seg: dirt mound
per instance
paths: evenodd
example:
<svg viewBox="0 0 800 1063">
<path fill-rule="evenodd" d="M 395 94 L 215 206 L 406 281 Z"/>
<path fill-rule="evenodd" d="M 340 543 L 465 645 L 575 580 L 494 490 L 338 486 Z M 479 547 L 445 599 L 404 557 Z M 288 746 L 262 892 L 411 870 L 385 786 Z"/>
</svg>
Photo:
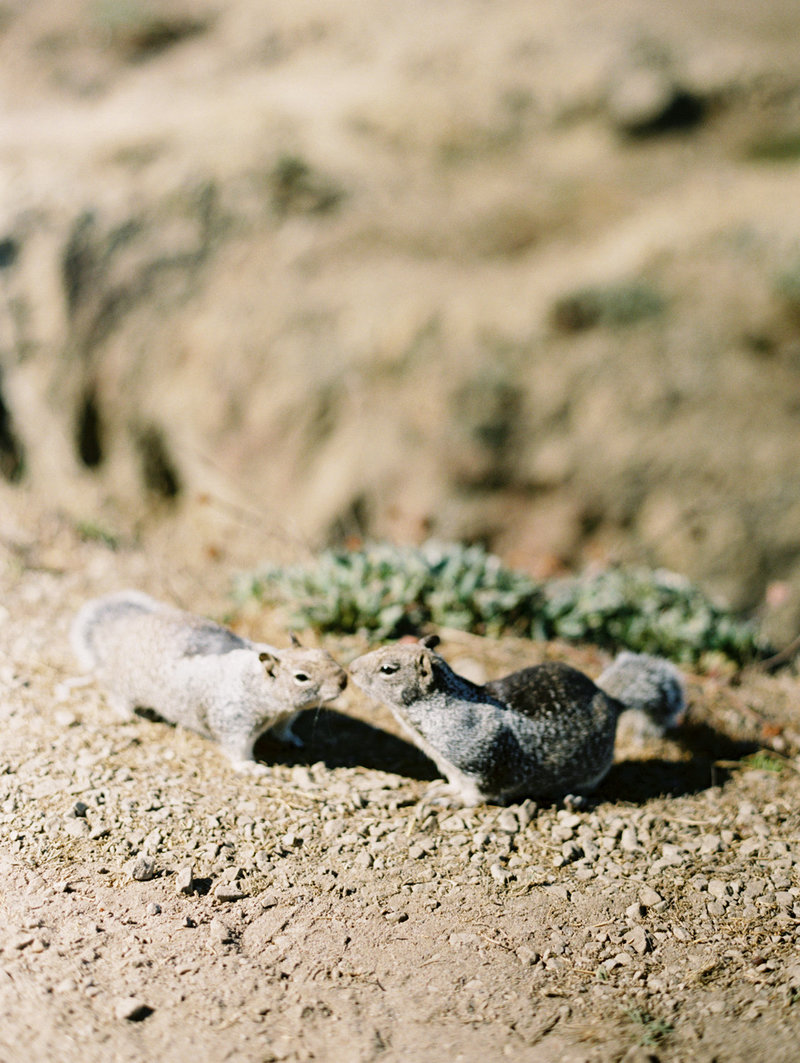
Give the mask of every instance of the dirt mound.
<svg viewBox="0 0 800 1063">
<path fill-rule="evenodd" d="M 8 101 L 0 140 L 0 262 L 6 318 L 0 341 L 0 474 L 118 533 L 208 497 L 255 508 L 268 529 L 317 546 L 355 534 L 415 540 L 426 534 L 485 541 L 534 573 L 611 557 L 661 564 L 686 572 L 740 608 L 763 610 L 774 637 L 788 638 L 800 621 L 799 488 L 796 459 L 800 213 L 797 203 L 796 5 L 775 0 L 755 13 L 749 5 L 673 5 L 666 12 L 635 2 L 578 13 L 569 6 L 506 4 L 485 33 L 482 5 L 402 13 L 309 2 L 281 12 L 247 0 L 231 5 L 91 2 L 68 8 L 49 2 L 5 6 L 0 27 L 0 77 Z"/>
</svg>

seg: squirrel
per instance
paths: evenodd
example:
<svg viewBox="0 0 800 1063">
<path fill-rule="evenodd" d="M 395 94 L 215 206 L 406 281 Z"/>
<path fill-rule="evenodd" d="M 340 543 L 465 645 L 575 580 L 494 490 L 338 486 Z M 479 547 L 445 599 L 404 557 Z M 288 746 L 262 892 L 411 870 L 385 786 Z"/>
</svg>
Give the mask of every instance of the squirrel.
<svg viewBox="0 0 800 1063">
<path fill-rule="evenodd" d="M 152 710 L 167 721 L 181 725 L 219 743 L 237 770 L 267 771 L 254 762 L 253 747 L 258 736 L 271 729 L 279 739 L 303 745 L 290 727 L 300 710 L 332 701 L 346 688 L 347 674 L 324 650 L 302 647 L 293 636 L 290 649 L 279 650 L 264 643 L 255 643 L 210 620 L 164 604 L 139 591 L 127 590 L 88 601 L 76 614 L 70 634 L 73 651 L 84 671 L 93 672 L 106 688 L 113 707 L 127 719 L 137 707 Z"/>
<path fill-rule="evenodd" d="M 416 745 L 431 758 L 448 781 L 451 794 L 466 806 L 488 801 L 502 804 L 520 796 L 555 798 L 588 793 L 602 781 L 612 764 L 618 717 L 629 707 L 646 717 L 651 731 L 660 733 L 680 722 L 685 710 L 684 684 L 678 669 L 666 659 L 623 651 L 595 682 L 579 670 L 560 662 L 546 662 L 479 685 L 458 674 L 434 650 L 440 639 L 430 635 L 413 644 L 393 644 L 358 657 L 350 664 L 350 676 L 368 695 L 387 704 Z"/>
</svg>

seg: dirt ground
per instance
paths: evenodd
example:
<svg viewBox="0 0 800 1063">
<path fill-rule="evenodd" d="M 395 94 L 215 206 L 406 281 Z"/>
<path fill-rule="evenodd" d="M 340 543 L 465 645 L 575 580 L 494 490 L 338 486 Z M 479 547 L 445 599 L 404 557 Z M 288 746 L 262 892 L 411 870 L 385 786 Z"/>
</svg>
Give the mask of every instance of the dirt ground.
<svg viewBox="0 0 800 1063">
<path fill-rule="evenodd" d="M 66 635 L 70 618 L 85 597 L 130 584 L 234 623 L 238 630 L 274 641 L 284 639 L 280 618 L 255 610 L 233 611 L 228 594 L 232 575 L 255 548 L 250 530 L 230 521 L 224 533 L 230 556 L 198 565 L 176 535 L 116 548 L 85 538 L 65 516 L 29 508 L 13 523 L 4 521 L 0 559 L 2 921 L 0 934 L 0 1060 L 94 1061 L 196 1058 L 200 1061 L 369 1060 L 692 1061 L 794 1060 L 800 1028 L 800 771 L 796 675 L 689 676 L 690 718 L 676 736 L 638 748 L 619 742 L 618 762 L 587 809 L 575 812 L 532 804 L 455 811 L 421 801 L 436 769 L 400 737 L 389 715 L 349 688 L 331 710 L 305 713 L 298 728 L 306 747 L 298 752 L 264 739 L 256 751 L 271 773 L 255 778 L 233 774 L 219 749 L 193 734 L 144 718 L 120 723 L 95 685 L 77 686 Z M 597 650 L 445 633 L 443 653 L 476 679 L 556 655 L 596 675 L 607 660 Z M 365 647 L 354 636 L 326 643 L 344 664 Z"/>
<path fill-rule="evenodd" d="M 429 536 L 482 543 L 537 577 L 618 561 L 670 567 L 759 619 L 779 646 L 800 631 L 800 403 L 800 8 L 795 0 L 567 0 L 386 4 L 372 0 L 162 0 L 0 1 L 0 1061 L 408 1061 L 779 1063 L 796 1059 L 800 1027 L 800 681 L 795 670 L 689 675 L 690 717 L 680 733 L 642 748 L 620 738 L 618 762 L 587 810 L 522 805 L 457 811 L 425 803 L 434 767 L 400 737 L 389 714 L 348 689 L 333 708 L 301 719 L 302 752 L 265 739 L 257 749 L 268 776 L 238 777 L 209 742 L 149 719 L 119 723 L 95 685 L 77 685 L 66 636 L 72 614 L 87 597 L 130 585 L 280 645 L 287 637 L 281 617 L 232 603 L 234 574 L 259 562 L 306 558 L 324 546 L 372 537 L 415 543 Z M 443 654 L 476 680 L 556 655 L 596 676 L 608 660 L 596 649 L 444 634 Z M 324 643 L 344 665 L 367 647 L 353 637 Z"/>
</svg>

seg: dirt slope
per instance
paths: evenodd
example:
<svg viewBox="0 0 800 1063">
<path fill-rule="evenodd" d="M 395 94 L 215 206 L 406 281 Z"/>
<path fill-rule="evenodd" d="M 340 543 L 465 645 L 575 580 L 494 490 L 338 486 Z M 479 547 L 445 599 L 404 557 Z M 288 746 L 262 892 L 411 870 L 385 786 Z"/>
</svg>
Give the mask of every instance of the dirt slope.
<svg viewBox="0 0 800 1063">
<path fill-rule="evenodd" d="M 767 5 L 609 3 L 506 3 L 488 17 L 483 3 L 405 6 L 388 14 L 380 4 L 227 4 L 101 0 L 72 4 L 4 4 L 0 38 L 0 168 L 4 322 L 0 336 L 0 467 L 7 478 L 117 532 L 208 498 L 255 507 L 266 530 L 317 546 L 354 535 L 478 538 L 535 573 L 616 557 L 676 567 L 741 608 L 761 610 L 779 640 L 795 634 L 800 616 L 797 382 L 800 237 L 795 4 L 773 0 Z"/>
</svg>

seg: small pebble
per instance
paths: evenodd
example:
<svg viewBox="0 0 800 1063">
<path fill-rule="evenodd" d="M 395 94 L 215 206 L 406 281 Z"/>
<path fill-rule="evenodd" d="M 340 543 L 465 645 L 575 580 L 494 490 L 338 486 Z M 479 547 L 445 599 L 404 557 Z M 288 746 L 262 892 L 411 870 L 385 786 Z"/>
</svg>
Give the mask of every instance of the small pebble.
<svg viewBox="0 0 800 1063">
<path fill-rule="evenodd" d="M 137 1022 L 142 1021 L 151 1015 L 154 1009 L 139 998 L 134 996 L 130 996 L 117 1001 L 114 1007 L 114 1013 L 116 1018 L 121 1021 Z"/>
<path fill-rule="evenodd" d="M 754 899 L 761 896 L 764 892 L 766 887 L 766 881 L 763 879 L 752 879 L 745 885 L 743 894 L 745 899 Z"/>
<path fill-rule="evenodd" d="M 520 804 L 516 814 L 521 830 L 528 826 L 535 816 L 537 811 L 537 805 L 532 799 L 527 799 Z"/>
<path fill-rule="evenodd" d="M 510 809 L 506 809 L 500 815 L 497 821 L 497 825 L 500 830 L 512 835 L 518 833 L 520 829 L 520 822 L 516 813 Z"/>
<path fill-rule="evenodd" d="M 65 820 L 63 827 L 64 832 L 71 837 L 79 838 L 88 836 L 91 831 L 90 825 L 85 818 L 69 818 Z"/>
<path fill-rule="evenodd" d="M 189 864 L 179 869 L 176 874 L 174 882 L 176 892 L 183 894 L 191 894 L 193 890 L 194 880 L 194 870 L 193 865 Z"/>
<path fill-rule="evenodd" d="M 514 877 L 513 873 L 499 864 L 495 863 L 490 866 L 489 870 L 492 877 L 498 884 L 505 885 Z"/>
<path fill-rule="evenodd" d="M 441 830 L 447 832 L 454 832 L 464 830 L 466 825 L 461 816 L 455 815 L 451 815 L 441 821 L 439 825 Z"/>
<path fill-rule="evenodd" d="M 642 924 L 638 924 L 630 930 L 626 936 L 627 941 L 639 955 L 643 955 L 648 949 L 649 944 L 647 934 Z"/>
<path fill-rule="evenodd" d="M 524 966 L 532 966 L 538 963 L 540 959 L 540 954 L 534 949 L 528 946 L 523 945 L 516 950 L 517 957 Z"/>
<path fill-rule="evenodd" d="M 621 952 L 603 962 L 603 966 L 608 970 L 612 970 L 618 967 L 629 966 L 633 961 L 631 955 L 626 952 Z"/>
<path fill-rule="evenodd" d="M 707 834 L 700 837 L 700 850 L 701 854 L 711 854 L 719 852 L 722 847 L 722 842 L 720 836 L 716 834 Z"/>
<path fill-rule="evenodd" d="M 663 900 L 662 896 L 655 890 L 648 886 L 644 886 L 640 890 L 638 895 L 639 903 L 647 908 L 660 904 Z"/>
<path fill-rule="evenodd" d="M 236 880 L 232 880 L 220 878 L 215 884 L 212 890 L 212 894 L 217 900 L 225 902 L 232 902 L 242 899 L 245 895 Z"/>
<path fill-rule="evenodd" d="M 566 810 L 561 810 L 556 814 L 561 826 L 574 830 L 578 828 L 583 822 L 581 816 Z"/>
<path fill-rule="evenodd" d="M 143 882 L 152 880 L 155 876 L 155 861 L 147 856 L 139 855 L 134 861 L 131 867 L 130 874 L 134 880 Z"/>
<path fill-rule="evenodd" d="M 631 827 L 626 827 L 622 832 L 620 839 L 620 848 L 626 852 L 635 852 L 639 847 L 639 843 L 636 831 Z"/>
<path fill-rule="evenodd" d="M 209 934 L 213 941 L 222 944 L 228 943 L 232 941 L 232 933 L 230 928 L 218 917 L 213 917 L 209 925 Z"/>
</svg>

